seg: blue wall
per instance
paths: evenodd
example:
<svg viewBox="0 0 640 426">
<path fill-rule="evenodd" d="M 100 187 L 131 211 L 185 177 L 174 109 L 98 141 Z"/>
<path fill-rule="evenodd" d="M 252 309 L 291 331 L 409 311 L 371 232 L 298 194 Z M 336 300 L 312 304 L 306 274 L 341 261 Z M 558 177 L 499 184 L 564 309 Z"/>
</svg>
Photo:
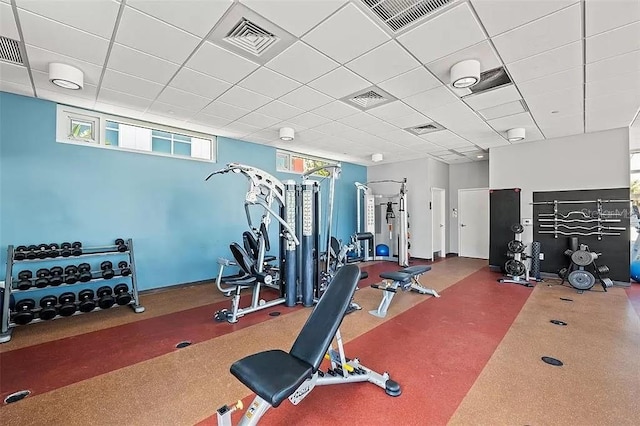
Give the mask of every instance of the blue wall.
<svg viewBox="0 0 640 426">
<path fill-rule="evenodd" d="M 235 174 L 225 174 L 204 183 L 205 176 L 231 162 L 240 162 L 260 168 L 282 179 L 299 179 L 298 175 L 275 172 L 275 148 L 226 138 L 218 138 L 218 160 L 216 164 L 104 149 L 56 143 L 56 103 L 0 92 L 0 262 L 6 265 L 6 245 L 32 244 L 80 240 L 87 246 L 109 244 L 117 237 L 134 238 L 139 289 L 148 289 L 212 278 L 217 274 L 217 257 L 229 257 L 228 243 L 238 240 L 247 227 L 243 205 L 247 180 Z M 347 239 L 355 230 L 356 193 L 353 181 L 366 181 L 366 167 L 344 163 L 341 179 L 337 182 L 335 219 L 338 238 Z M 0 276 L 4 280 L 5 271 L 3 267 Z M 278 255 L 276 246 L 271 253 Z"/>
</svg>

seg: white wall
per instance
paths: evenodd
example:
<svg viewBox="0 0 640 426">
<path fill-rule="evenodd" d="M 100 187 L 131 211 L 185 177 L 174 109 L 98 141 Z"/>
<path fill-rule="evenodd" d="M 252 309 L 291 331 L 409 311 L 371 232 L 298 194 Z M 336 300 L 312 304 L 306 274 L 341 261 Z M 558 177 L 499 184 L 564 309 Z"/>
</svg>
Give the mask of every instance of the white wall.
<svg viewBox="0 0 640 426">
<path fill-rule="evenodd" d="M 448 165 L 429 158 L 413 160 L 367 167 L 368 181 L 389 179 L 400 180 L 407 177 L 407 186 L 408 192 L 407 199 L 411 239 L 410 256 L 420 258 L 431 258 L 431 213 L 429 209 L 429 203 L 431 199 L 431 187 L 444 188 L 448 194 Z M 384 194 L 390 194 L 398 191 L 398 184 L 377 184 L 371 186 L 375 193 Z"/>
<path fill-rule="evenodd" d="M 521 215 L 523 219 L 532 217 L 533 208 L 530 204 L 533 192 L 628 187 L 630 178 L 629 173 L 629 128 L 611 130 L 527 143 L 523 143 L 490 149 L 489 172 L 489 183 L 491 189 L 521 188 Z M 532 227 L 525 227 L 523 238 L 526 243 L 532 240 Z"/>
<path fill-rule="evenodd" d="M 449 166 L 449 208 L 448 212 L 449 222 L 449 252 L 454 253 L 459 253 L 458 240 L 459 228 L 458 217 L 453 217 L 453 210 L 458 208 L 458 189 L 483 188 L 489 188 L 489 161 L 481 161 L 479 162 L 453 164 Z"/>
</svg>

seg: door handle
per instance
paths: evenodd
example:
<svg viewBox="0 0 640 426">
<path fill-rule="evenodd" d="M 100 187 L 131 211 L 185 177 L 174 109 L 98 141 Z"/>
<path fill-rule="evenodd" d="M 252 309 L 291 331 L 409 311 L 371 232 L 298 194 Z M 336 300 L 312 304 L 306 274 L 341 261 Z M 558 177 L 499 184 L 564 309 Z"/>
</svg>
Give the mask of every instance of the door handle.
<svg viewBox="0 0 640 426">
<path fill-rule="evenodd" d="M 440 224 L 440 227 L 444 227 L 444 225 L 442 224 Z"/>
<path fill-rule="evenodd" d="M 460 224 L 461 227 L 465 227 L 467 225 L 463 224 Z"/>
</svg>

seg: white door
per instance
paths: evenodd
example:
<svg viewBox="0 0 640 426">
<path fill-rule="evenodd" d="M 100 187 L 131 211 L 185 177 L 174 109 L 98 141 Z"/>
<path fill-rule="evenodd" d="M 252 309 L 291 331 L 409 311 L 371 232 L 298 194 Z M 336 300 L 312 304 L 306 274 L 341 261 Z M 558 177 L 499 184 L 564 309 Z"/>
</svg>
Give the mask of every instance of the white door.
<svg viewBox="0 0 640 426">
<path fill-rule="evenodd" d="M 446 243 L 445 210 L 445 190 L 438 188 L 432 188 L 432 206 L 431 204 L 432 212 L 432 250 L 434 258 L 437 256 L 442 257 L 446 256 L 445 241 Z"/>
<path fill-rule="evenodd" d="M 459 234 L 459 256 L 464 257 L 489 259 L 489 189 L 460 189 L 458 195 L 458 206 L 459 212 L 458 216 Z"/>
</svg>

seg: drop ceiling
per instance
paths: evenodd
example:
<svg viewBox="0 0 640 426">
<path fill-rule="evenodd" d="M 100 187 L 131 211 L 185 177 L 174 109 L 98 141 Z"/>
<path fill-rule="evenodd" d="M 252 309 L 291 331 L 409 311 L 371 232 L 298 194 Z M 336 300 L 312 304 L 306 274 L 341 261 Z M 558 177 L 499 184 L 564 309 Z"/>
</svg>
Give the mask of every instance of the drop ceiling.
<svg viewBox="0 0 640 426">
<path fill-rule="evenodd" d="M 359 0 L 239 0 L 121 0 L 0 0 L 0 35 L 21 42 L 24 66 L 0 60 L 0 90 L 325 157 L 369 165 L 372 153 L 383 153 L 385 163 L 430 156 L 447 163 L 470 162 L 493 147 L 507 145 L 506 129 L 524 126 L 528 142 L 626 126 L 635 119 L 640 103 L 640 0 L 456 0 L 440 3 L 439 9 L 394 30 L 366 5 L 383 3 Z M 513 84 L 477 94 L 450 87 L 448 68 L 462 59 L 478 59 L 484 71 L 504 66 Z M 276 49 L 259 57 L 231 48 L 222 40 L 243 17 L 278 39 Z M 49 62 L 63 62 L 81 69 L 85 76 L 85 89 L 77 92 L 61 89 L 48 82 L 47 69 Z M 391 95 L 392 101 L 364 110 L 344 100 L 372 86 Z M 296 129 L 294 142 L 279 141 L 278 128 L 285 126 Z M 411 128 L 434 122 L 445 129 L 417 135 Z"/>
</svg>

